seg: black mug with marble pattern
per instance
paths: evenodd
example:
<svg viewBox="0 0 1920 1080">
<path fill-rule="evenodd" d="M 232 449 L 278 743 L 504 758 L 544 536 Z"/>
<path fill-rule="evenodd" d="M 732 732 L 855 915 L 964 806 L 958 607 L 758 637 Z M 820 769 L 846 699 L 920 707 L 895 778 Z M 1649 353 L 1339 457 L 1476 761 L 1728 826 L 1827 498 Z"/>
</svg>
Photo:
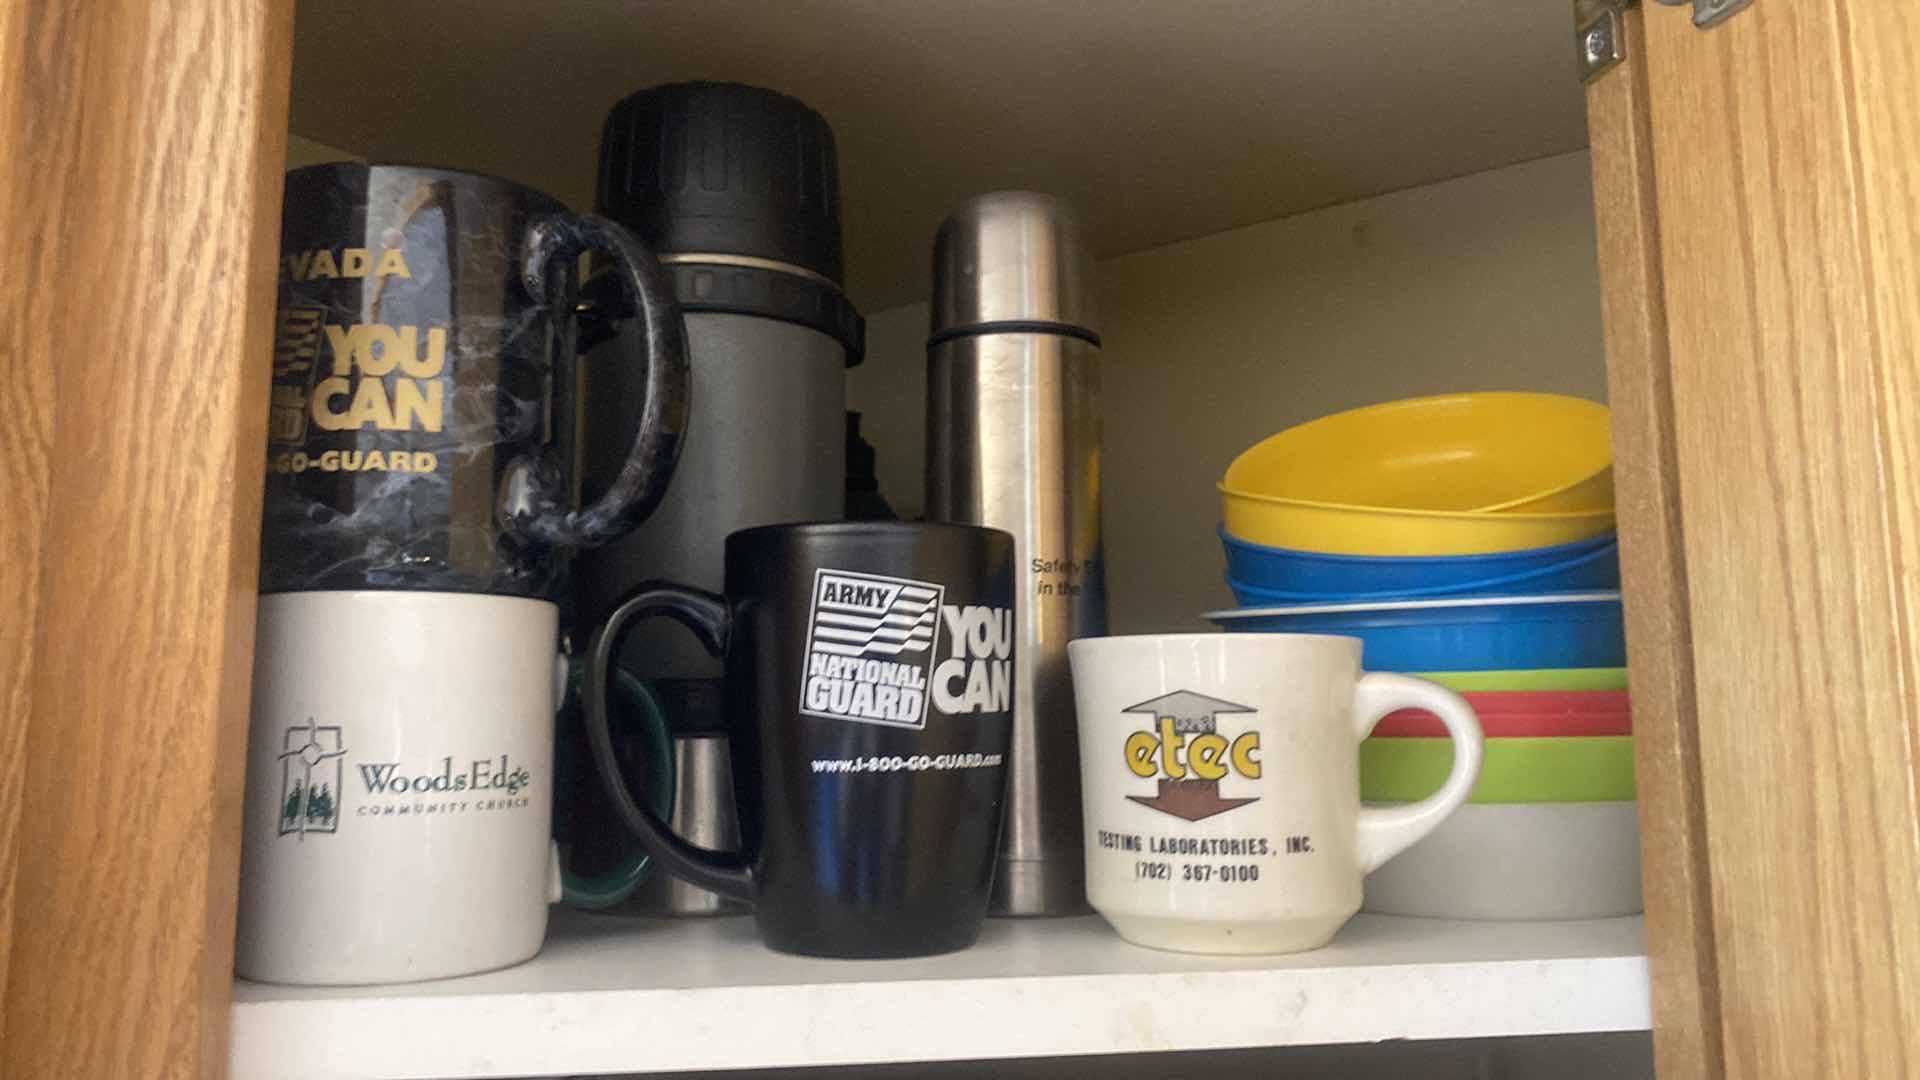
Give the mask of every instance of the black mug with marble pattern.
<svg viewBox="0 0 1920 1080">
<path fill-rule="evenodd" d="M 558 600 L 566 572 L 566 549 L 602 544 L 627 532 L 657 505 L 677 458 L 688 419 L 689 377 L 683 324 L 671 285 L 650 253 L 624 228 L 603 218 L 576 214 L 540 192 L 494 177 L 438 168 L 339 162 L 295 170 L 286 180 L 264 516 L 261 592 L 397 590 L 488 594 Z M 621 360 L 645 371 L 636 429 L 616 479 L 584 507 L 572 472 L 579 259 L 588 251 L 608 254 L 646 329 Z"/>
</svg>

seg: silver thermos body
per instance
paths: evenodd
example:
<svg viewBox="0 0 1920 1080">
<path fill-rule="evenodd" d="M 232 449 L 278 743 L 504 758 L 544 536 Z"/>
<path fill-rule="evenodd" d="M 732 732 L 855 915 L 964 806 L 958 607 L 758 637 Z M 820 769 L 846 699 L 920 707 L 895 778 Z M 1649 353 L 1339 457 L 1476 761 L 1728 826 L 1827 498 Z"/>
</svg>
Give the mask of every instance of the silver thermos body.
<svg viewBox="0 0 1920 1080">
<path fill-rule="evenodd" d="M 1004 915 L 1060 915 L 1086 912 L 1077 725 L 1067 649 L 1069 640 L 1106 633 L 1099 474 L 1099 341 L 1086 256 L 1070 209 L 1053 196 L 1002 191 L 973 199 L 947 218 L 936 237 L 928 379 L 927 514 L 930 520 L 989 525 L 1012 533 L 1016 546 L 1016 614 L 1021 626 L 1015 654 L 1014 733 L 1007 806 L 991 910 Z"/>
<path fill-rule="evenodd" d="M 721 734 L 674 736 L 675 796 L 668 822 L 676 833 L 695 845 L 709 850 L 734 851 L 740 844 L 732 781 L 728 738 Z M 691 916 L 742 914 L 750 910 L 748 905 L 692 885 L 655 866 L 620 910 L 633 914 Z"/>
</svg>

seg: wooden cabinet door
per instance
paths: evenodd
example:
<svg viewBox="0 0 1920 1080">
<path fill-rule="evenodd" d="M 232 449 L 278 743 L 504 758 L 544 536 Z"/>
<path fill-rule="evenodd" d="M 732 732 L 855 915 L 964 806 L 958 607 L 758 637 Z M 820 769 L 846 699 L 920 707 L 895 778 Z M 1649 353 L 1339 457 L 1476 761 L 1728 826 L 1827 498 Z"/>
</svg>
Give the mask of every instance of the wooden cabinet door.
<svg viewBox="0 0 1920 1080">
<path fill-rule="evenodd" d="M 0 1074 L 11 1077 L 202 1078 L 225 1073 L 247 708 L 291 27 L 292 0 L 0 0 L 0 548 Z"/>
<path fill-rule="evenodd" d="M 1920 5 L 1907 0 L 1761 0 L 1712 29 L 1695 29 L 1686 9 L 1652 5 L 1623 13 L 1628 60 L 1588 84 L 1622 519 L 1658 1060 L 1663 1075 L 1783 1078 L 1920 1076 L 1920 561 Z"/>
</svg>

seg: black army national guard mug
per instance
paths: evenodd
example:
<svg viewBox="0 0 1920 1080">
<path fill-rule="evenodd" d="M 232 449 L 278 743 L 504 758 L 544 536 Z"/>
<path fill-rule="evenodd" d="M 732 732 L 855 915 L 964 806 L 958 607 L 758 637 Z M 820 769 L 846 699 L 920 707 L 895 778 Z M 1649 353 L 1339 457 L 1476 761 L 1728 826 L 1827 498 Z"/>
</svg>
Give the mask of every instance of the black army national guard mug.
<svg viewBox="0 0 1920 1080">
<path fill-rule="evenodd" d="M 602 218 L 575 214 L 544 194 L 497 178 L 444 169 L 339 162 L 294 170 L 286 180 L 262 557 L 262 593 L 349 589 L 399 589 L 556 598 L 565 567 L 555 550 L 605 543 L 627 532 L 650 512 L 665 490 L 687 423 L 689 380 L 684 330 L 671 285 L 651 255 L 622 227 Z M 635 431 L 615 479 L 592 504 L 576 510 L 571 460 L 578 260 L 588 250 L 608 253 L 645 329 L 623 361 L 644 370 Z"/>
<path fill-rule="evenodd" d="M 609 800 L 661 867 L 699 886 L 755 903 L 758 927 L 767 944 L 784 951 L 839 957 L 898 957 L 951 951 L 972 944 L 985 917 L 1003 811 L 1012 715 L 1014 618 L 1012 537 L 996 529 L 946 524 L 836 523 L 770 526 L 735 532 L 725 541 L 725 597 L 666 583 L 643 586 L 608 618 L 591 643 L 585 701 L 588 734 Z M 605 690 L 622 637 L 639 618 L 665 614 L 685 624 L 725 664 L 724 695 L 741 837 L 739 854 L 721 854 L 691 846 L 634 797 L 621 780 L 608 730 Z"/>
</svg>

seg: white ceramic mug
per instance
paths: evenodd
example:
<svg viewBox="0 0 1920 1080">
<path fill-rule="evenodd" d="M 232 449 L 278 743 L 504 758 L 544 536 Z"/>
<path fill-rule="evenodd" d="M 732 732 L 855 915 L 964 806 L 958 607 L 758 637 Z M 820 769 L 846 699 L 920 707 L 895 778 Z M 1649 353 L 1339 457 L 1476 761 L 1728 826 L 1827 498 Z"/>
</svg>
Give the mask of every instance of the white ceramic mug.
<svg viewBox="0 0 1920 1080">
<path fill-rule="evenodd" d="M 1078 711 L 1089 901 L 1128 942 L 1169 950 L 1225 954 L 1293 952 L 1322 946 L 1360 908 L 1363 876 L 1428 833 L 1467 799 L 1479 771 L 1483 738 L 1473 710 L 1460 696 L 1435 684 L 1401 675 L 1361 672 L 1361 641 L 1337 636 L 1245 633 L 1128 636 L 1078 640 L 1069 647 Z M 1423 708 L 1442 718 L 1455 744 L 1453 767 L 1441 790 L 1421 802 L 1388 808 L 1361 808 L 1358 779 L 1358 744 L 1381 718 L 1402 708 Z"/>
<path fill-rule="evenodd" d="M 305 984 L 383 983 L 444 977 L 506 966 L 532 957 L 542 944 L 550 901 L 559 900 L 559 878 L 550 838 L 556 685 L 557 606 L 542 600 L 492 595 L 396 591 L 274 593 L 260 597 L 235 971 L 248 979 Z"/>
</svg>

